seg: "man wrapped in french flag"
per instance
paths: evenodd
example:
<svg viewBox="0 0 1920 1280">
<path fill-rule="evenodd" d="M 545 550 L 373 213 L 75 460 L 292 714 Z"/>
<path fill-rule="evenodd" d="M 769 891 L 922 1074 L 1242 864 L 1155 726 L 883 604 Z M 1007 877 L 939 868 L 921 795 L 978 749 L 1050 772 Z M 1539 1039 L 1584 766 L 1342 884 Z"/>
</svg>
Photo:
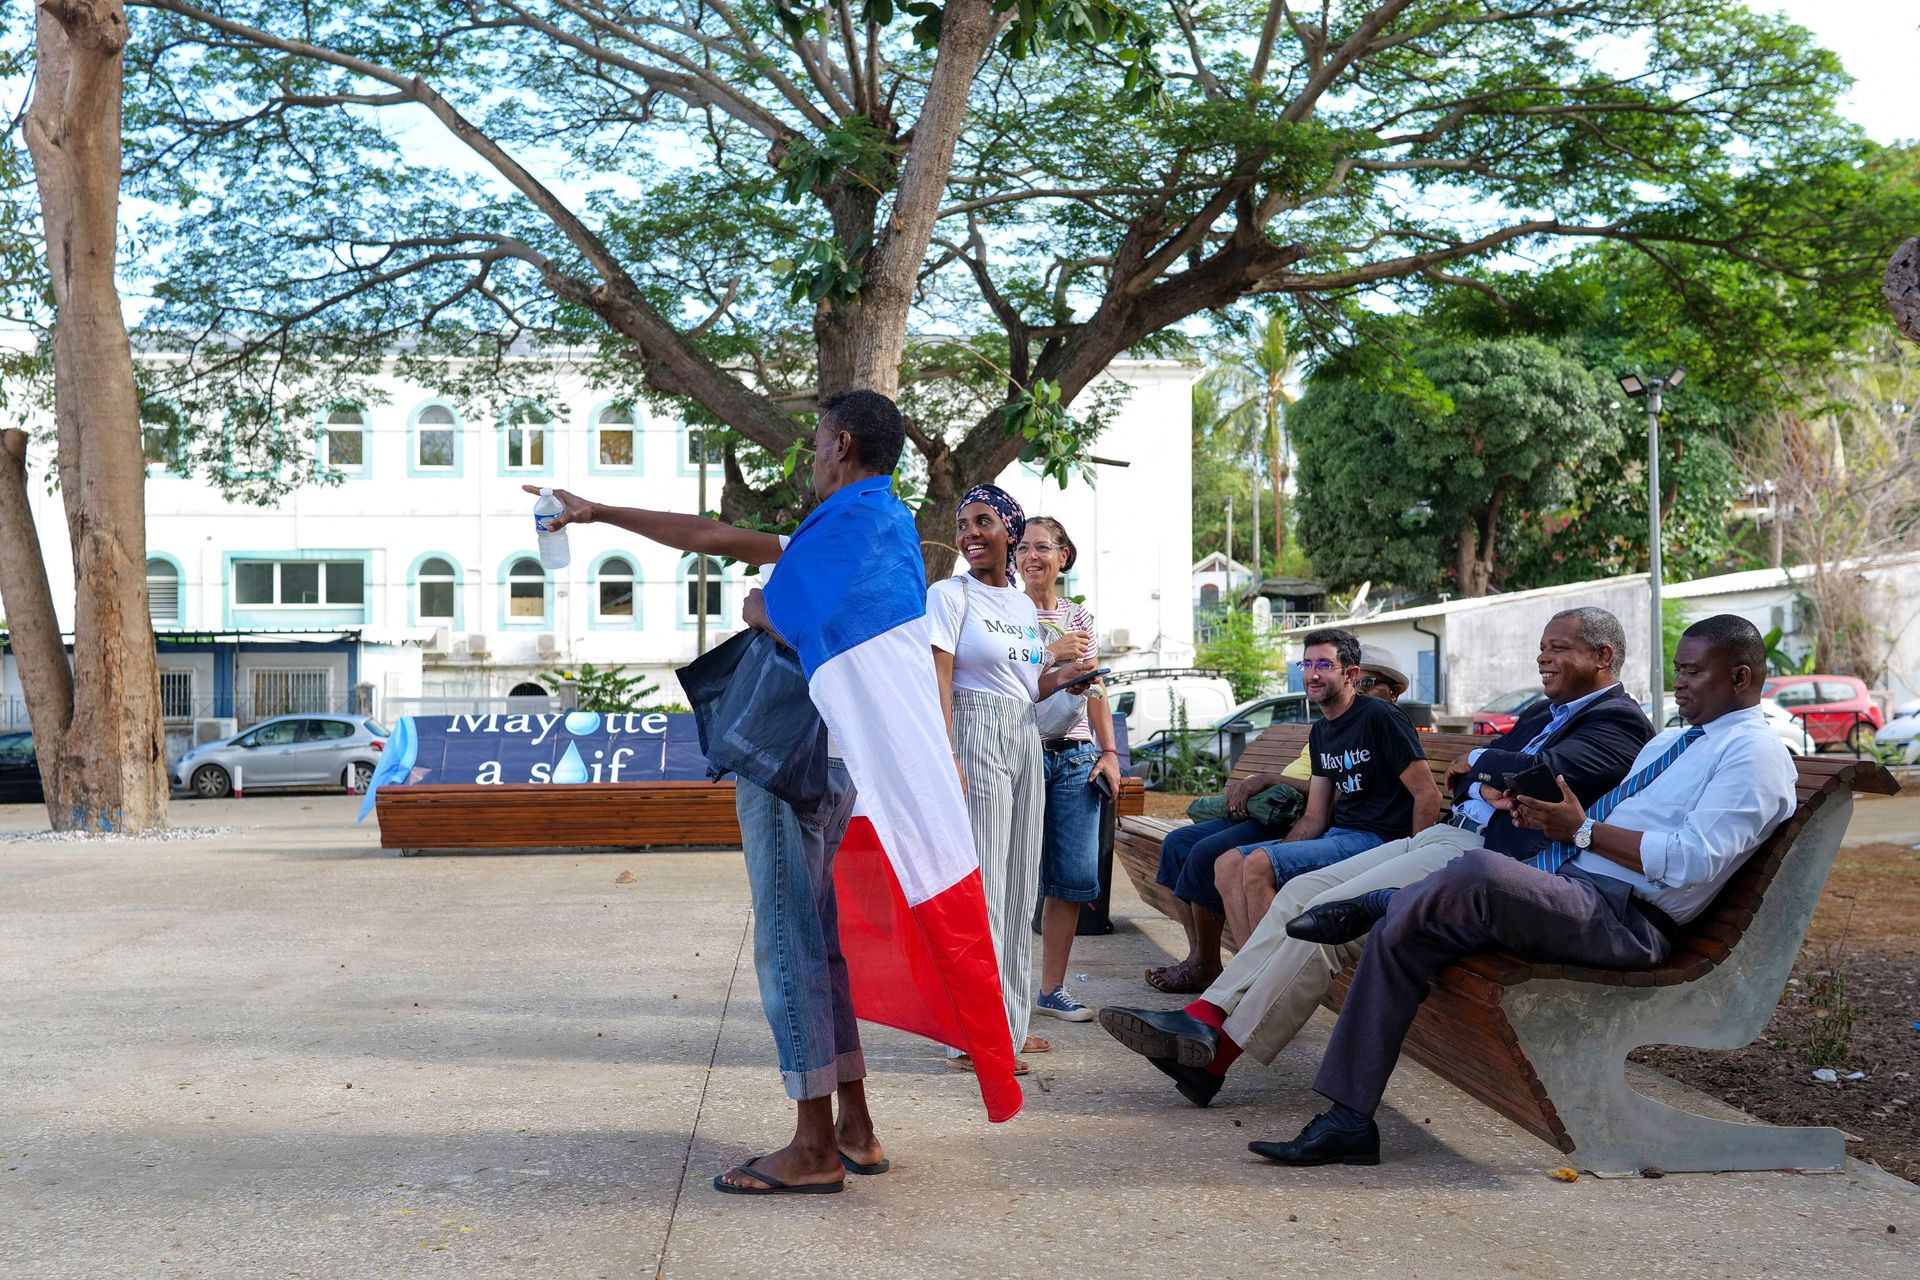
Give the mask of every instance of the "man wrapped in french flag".
<svg viewBox="0 0 1920 1280">
<path fill-rule="evenodd" d="M 766 616 L 773 630 L 798 652 L 813 700 L 855 785 L 856 808 L 835 863 L 841 947 L 847 959 L 855 1009 L 861 1018 L 931 1037 L 971 1054 L 990 1120 L 1009 1120 L 1022 1104 L 978 864 L 935 681 L 925 610 L 924 563 L 911 513 L 892 493 L 890 476 L 870 474 L 834 490 L 792 535 L 764 592 Z"/>
</svg>

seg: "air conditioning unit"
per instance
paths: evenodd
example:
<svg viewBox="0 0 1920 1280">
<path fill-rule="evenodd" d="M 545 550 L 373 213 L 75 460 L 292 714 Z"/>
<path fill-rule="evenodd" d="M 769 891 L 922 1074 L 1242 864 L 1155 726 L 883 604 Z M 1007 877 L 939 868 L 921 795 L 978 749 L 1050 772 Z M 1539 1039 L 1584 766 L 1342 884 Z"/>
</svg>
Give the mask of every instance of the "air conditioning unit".
<svg viewBox="0 0 1920 1280">
<path fill-rule="evenodd" d="M 553 633 L 542 633 L 538 636 L 537 649 L 540 657 L 547 659 L 557 658 L 560 654 L 557 635 Z"/>
<path fill-rule="evenodd" d="M 437 627 L 425 648 L 425 653 L 430 656 L 449 656 L 453 650 L 453 642 L 450 629 L 446 627 Z"/>
<path fill-rule="evenodd" d="M 469 659 L 476 661 L 484 660 L 491 655 L 488 638 L 485 634 L 470 634 L 467 638 L 467 652 Z"/>
<path fill-rule="evenodd" d="M 197 747 L 211 743 L 223 741 L 236 735 L 238 731 L 237 719 L 231 718 L 196 718 L 193 723 L 193 745 Z"/>
<path fill-rule="evenodd" d="M 1133 648 L 1129 628 L 1113 628 L 1109 633 L 1108 648 L 1113 651 L 1120 651 Z"/>
</svg>

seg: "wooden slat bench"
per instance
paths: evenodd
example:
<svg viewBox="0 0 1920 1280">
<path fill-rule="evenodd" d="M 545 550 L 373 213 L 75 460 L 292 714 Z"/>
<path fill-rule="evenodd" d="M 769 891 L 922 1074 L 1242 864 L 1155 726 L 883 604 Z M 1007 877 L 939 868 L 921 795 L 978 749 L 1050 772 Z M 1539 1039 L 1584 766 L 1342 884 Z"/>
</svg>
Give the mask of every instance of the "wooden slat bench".
<svg viewBox="0 0 1920 1280">
<path fill-rule="evenodd" d="M 375 797 L 382 847 L 404 850 L 477 848 L 674 847 L 738 847 L 740 837 L 735 815 L 733 781 L 692 781 L 625 783 L 384 786 Z M 1138 779 L 1124 779 L 1115 808 L 1122 817 L 1144 813 L 1144 788 Z"/>
<path fill-rule="evenodd" d="M 1705 1117 L 1656 1103 L 1626 1086 L 1625 1055 L 1650 1042 L 1733 1049 L 1752 1042 L 1771 1016 L 1809 925 L 1858 792 L 1892 795 L 1899 788 L 1887 771 L 1871 761 L 1798 758 L 1798 810 L 1752 855 L 1704 913 L 1689 924 L 1669 962 L 1649 970 L 1610 970 L 1532 963 L 1502 952 L 1471 956 L 1441 973 L 1408 1035 L 1405 1054 L 1600 1175 L 1629 1175 L 1645 1170 L 1838 1169 L 1844 1166 L 1844 1141 L 1838 1130 L 1749 1124 Z M 1176 823 L 1128 817 L 1116 839 L 1116 853 L 1148 904 L 1166 912 L 1169 895 L 1154 882 L 1160 840 Z M 1306 726 L 1271 728 L 1249 748 L 1235 774 L 1276 771 L 1300 752 Z M 1422 735 L 1437 777 L 1454 757 L 1489 741 L 1484 736 Z M 1335 978 L 1325 1005 L 1339 1009 L 1351 977 L 1350 970 Z"/>
</svg>

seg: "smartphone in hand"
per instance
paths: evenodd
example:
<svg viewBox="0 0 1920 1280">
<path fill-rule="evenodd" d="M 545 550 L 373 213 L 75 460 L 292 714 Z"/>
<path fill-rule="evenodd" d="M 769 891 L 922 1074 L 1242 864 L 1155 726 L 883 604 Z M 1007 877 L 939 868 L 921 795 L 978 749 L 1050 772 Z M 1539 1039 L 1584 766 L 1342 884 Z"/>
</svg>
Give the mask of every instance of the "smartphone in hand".
<svg viewBox="0 0 1920 1280">
<path fill-rule="evenodd" d="M 1502 782 L 1503 789 L 1510 792 L 1543 802 L 1554 802 L 1562 799 L 1561 788 L 1554 772 L 1546 763 L 1538 763 L 1527 769 L 1519 772 L 1506 774 Z"/>
</svg>

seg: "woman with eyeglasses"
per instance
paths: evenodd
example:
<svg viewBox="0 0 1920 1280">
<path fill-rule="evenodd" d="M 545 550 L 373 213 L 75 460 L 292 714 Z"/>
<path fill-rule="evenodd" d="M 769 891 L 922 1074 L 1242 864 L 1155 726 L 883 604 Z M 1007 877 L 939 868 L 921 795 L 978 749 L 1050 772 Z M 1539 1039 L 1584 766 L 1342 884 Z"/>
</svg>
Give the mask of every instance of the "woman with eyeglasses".
<svg viewBox="0 0 1920 1280">
<path fill-rule="evenodd" d="M 1000 487 L 983 483 L 966 492 L 956 513 L 956 543 L 968 569 L 928 589 L 927 610 L 936 673 L 978 857 L 1012 1038 L 1017 1053 L 1047 1052 L 1051 1043 L 1026 1034 L 1032 1011 L 1032 944 L 1028 918 L 1037 897 L 1045 806 L 1045 776 L 1034 703 L 1095 669 L 1086 638 L 1069 634 L 1048 645 L 1032 600 L 1012 581 L 1014 550 L 1027 524 L 1021 506 Z M 971 1068 L 970 1058 L 949 1049 L 957 1066 Z M 1016 1059 L 1016 1075 L 1029 1069 L 1024 1059 Z"/>
<path fill-rule="evenodd" d="M 1065 989 L 1065 977 L 1083 903 L 1095 901 L 1099 893 L 1098 867 L 1104 780 L 1106 798 L 1117 794 L 1120 778 L 1113 717 L 1101 685 L 1091 683 L 1085 716 L 1065 734 L 1044 740 L 1045 808 L 1039 882 L 1043 900 L 1041 982 L 1034 1006 L 1037 1013 L 1077 1023 L 1092 1020 L 1094 1013 Z M 1093 651 L 1094 617 L 1082 602 L 1060 596 L 1057 583 L 1077 561 L 1077 550 L 1061 523 L 1052 517 L 1030 517 L 1015 548 L 1016 569 L 1044 631 L 1076 638 L 1083 653 Z"/>
</svg>

